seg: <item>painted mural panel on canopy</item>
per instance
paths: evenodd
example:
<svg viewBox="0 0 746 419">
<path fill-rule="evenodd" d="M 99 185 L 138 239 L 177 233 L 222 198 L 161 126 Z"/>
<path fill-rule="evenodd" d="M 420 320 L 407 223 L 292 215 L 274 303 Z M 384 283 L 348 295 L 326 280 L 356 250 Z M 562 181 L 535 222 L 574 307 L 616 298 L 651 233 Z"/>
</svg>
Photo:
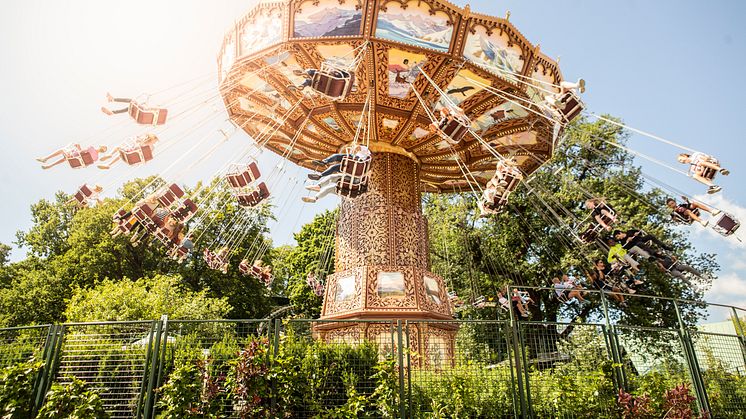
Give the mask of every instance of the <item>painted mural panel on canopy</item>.
<svg viewBox="0 0 746 419">
<path fill-rule="evenodd" d="M 551 69 L 547 68 L 543 64 L 539 63 L 531 74 L 531 80 L 522 80 L 525 84 L 529 85 L 526 90 L 530 98 L 536 103 L 540 103 L 544 100 L 544 96 L 551 93 L 559 93 L 559 88 L 555 85 L 555 81 Z"/>
<path fill-rule="evenodd" d="M 348 0 L 322 0 L 317 2 L 313 0 L 301 3 L 294 19 L 293 37 L 328 37 L 351 36 L 359 35 L 362 21 L 362 6 L 360 1 Z"/>
<path fill-rule="evenodd" d="M 297 86 L 301 84 L 305 81 L 305 70 L 297 61 L 294 54 L 287 52 L 283 52 L 283 53 L 270 59 L 265 59 L 265 62 L 287 78 L 292 84 Z"/>
<path fill-rule="evenodd" d="M 281 42 L 283 33 L 283 12 L 281 8 L 274 8 L 270 9 L 261 9 L 252 17 L 248 18 L 240 28 L 240 52 L 241 56 L 248 55 L 261 50 L 271 45 Z"/>
<path fill-rule="evenodd" d="M 317 48 L 318 53 L 324 58 L 324 62 L 335 68 L 344 69 L 350 69 L 355 63 L 356 58 L 360 50 L 353 47 L 351 44 L 342 44 L 322 45 L 318 45 Z"/>
<path fill-rule="evenodd" d="M 483 89 L 479 86 L 480 84 L 489 85 L 491 84 L 490 80 L 484 78 L 467 69 L 461 69 L 451 81 L 445 91 L 452 102 L 458 105 Z M 440 102 L 444 102 L 442 98 Z"/>
<path fill-rule="evenodd" d="M 377 18 L 375 37 L 413 45 L 423 48 L 427 48 L 443 52 L 448 51 L 453 34 L 453 27 L 447 14 L 439 11 L 431 15 L 431 9 L 428 3 L 420 1 L 409 1 L 404 9 L 399 2 L 389 2 L 385 4 L 385 10 L 380 10 Z"/>
<path fill-rule="evenodd" d="M 263 98 L 267 102 L 276 110 L 277 107 L 281 107 L 286 111 L 290 109 L 291 105 L 275 88 L 258 75 L 254 74 L 248 74 L 242 78 L 240 83 L 246 88 L 250 89 L 252 98 L 257 97 Z"/>
<path fill-rule="evenodd" d="M 521 72 L 524 66 L 524 62 L 522 58 L 523 54 L 519 46 L 515 44 L 511 44 L 509 36 L 504 32 L 496 30 L 488 34 L 487 28 L 478 25 L 473 27 L 474 33 L 468 34 L 464 49 L 464 56 L 474 63 L 487 69 L 498 75 L 511 80 L 517 80 L 514 74 Z"/>
<path fill-rule="evenodd" d="M 411 53 L 400 49 L 393 48 L 388 50 L 388 73 L 389 95 L 401 99 L 406 98 L 411 89 L 411 84 L 421 72 L 422 67 L 426 62 L 426 56 L 422 54 Z"/>
<path fill-rule="evenodd" d="M 528 116 L 528 111 L 516 104 L 511 102 L 505 102 L 489 110 L 475 119 L 472 119 L 472 128 L 478 131 L 485 132 L 493 126 L 501 122 L 516 118 L 523 118 Z"/>
<path fill-rule="evenodd" d="M 521 146 L 528 145 L 532 145 L 537 143 L 537 136 L 536 132 L 532 131 L 524 131 L 516 133 L 503 136 L 496 139 L 496 142 L 502 145 L 517 145 Z"/>
</svg>

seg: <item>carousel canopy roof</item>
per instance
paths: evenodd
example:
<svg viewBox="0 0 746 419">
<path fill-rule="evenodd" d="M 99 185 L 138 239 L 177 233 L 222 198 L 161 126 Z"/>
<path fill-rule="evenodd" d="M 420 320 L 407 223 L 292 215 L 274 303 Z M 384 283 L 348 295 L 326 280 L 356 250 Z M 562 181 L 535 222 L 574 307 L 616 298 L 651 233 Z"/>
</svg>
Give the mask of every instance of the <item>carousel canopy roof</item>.
<svg viewBox="0 0 746 419">
<path fill-rule="evenodd" d="M 246 14 L 226 35 L 218 58 L 221 92 L 232 121 L 272 151 L 304 167 L 316 169 L 312 162 L 338 151 L 355 139 L 362 123 L 372 150 L 390 151 L 408 155 L 420 163 L 420 177 L 426 191 L 457 191 L 467 187 L 463 164 L 479 182 L 487 181 L 494 174 L 496 159 L 480 139 L 468 134 L 455 146 L 427 130 L 433 112 L 450 103 L 462 108 L 470 119 L 472 130 L 500 154 L 515 156 L 525 173 L 530 173 L 552 156 L 554 125 L 540 115 L 537 105 L 542 97 L 541 89 L 553 89 L 562 79 L 558 66 L 525 38 L 508 20 L 474 13 L 440 0 L 392 0 L 372 1 L 344 0 L 291 0 L 282 2 L 261 3 Z M 324 64 L 347 69 L 355 75 L 353 91 L 341 100 L 334 101 L 319 95 L 305 94 L 295 86 L 303 84 L 306 69 L 319 69 Z"/>
</svg>

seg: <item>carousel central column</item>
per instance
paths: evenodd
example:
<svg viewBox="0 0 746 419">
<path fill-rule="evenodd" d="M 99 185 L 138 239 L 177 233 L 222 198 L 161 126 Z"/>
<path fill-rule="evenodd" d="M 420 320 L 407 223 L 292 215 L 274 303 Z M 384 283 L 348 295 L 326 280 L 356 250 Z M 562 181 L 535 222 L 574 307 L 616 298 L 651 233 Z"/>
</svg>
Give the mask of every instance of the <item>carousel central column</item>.
<svg viewBox="0 0 746 419">
<path fill-rule="evenodd" d="M 374 152 L 367 193 L 355 198 L 343 198 L 337 223 L 335 265 L 335 273 L 328 277 L 321 318 L 355 320 L 399 319 L 416 320 L 452 320 L 451 307 L 443 279 L 429 271 L 427 222 L 422 213 L 418 163 L 407 156 L 391 152 Z M 388 335 L 381 337 L 381 333 L 388 332 L 388 326 L 374 323 L 320 323 L 317 329 L 326 339 L 335 338 L 390 340 Z M 443 342 L 446 350 L 452 349 L 450 344 L 454 331 L 449 327 L 431 327 L 425 332 L 426 327 L 418 326 L 410 331 L 410 345 L 427 345 L 424 334 L 429 336 L 428 342 Z"/>
</svg>

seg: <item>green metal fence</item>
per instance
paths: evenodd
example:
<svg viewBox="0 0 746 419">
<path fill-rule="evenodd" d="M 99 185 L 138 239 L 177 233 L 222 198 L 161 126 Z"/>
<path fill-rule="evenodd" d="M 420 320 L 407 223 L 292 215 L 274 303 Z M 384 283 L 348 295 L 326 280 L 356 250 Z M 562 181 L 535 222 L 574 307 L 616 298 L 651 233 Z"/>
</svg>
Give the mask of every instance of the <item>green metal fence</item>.
<svg viewBox="0 0 746 419">
<path fill-rule="evenodd" d="M 696 399 L 691 408 L 717 418 L 746 416 L 746 341 L 740 319 L 746 311 L 730 307 L 733 327 L 720 333 L 686 328 L 682 320 L 683 306 L 692 302 L 670 300 L 666 308 L 678 323 L 668 327 L 644 327 L 625 324 L 615 313 L 615 306 L 602 293 L 587 296 L 602 308 L 603 315 L 577 323 L 561 318 L 554 322 L 525 320 L 511 308 L 492 320 L 417 321 L 396 319 L 368 321 L 272 320 L 217 320 L 191 321 L 163 318 L 151 321 L 83 323 L 0 329 L 0 367 L 35 358 L 45 365 L 35 384 L 35 405 L 39 409 L 51 384 L 69 382 L 73 376 L 86 381 L 100 396 L 111 417 L 155 417 L 160 411 L 158 389 L 168 382 L 172 372 L 187 359 L 200 358 L 203 376 L 212 376 L 217 394 L 219 417 L 238 417 L 239 403 L 229 392 L 226 379 L 236 367 L 240 351 L 253 343 L 263 347 L 260 363 L 268 369 L 290 359 L 299 372 L 290 385 L 275 376 L 268 377 L 266 395 L 274 416 L 295 417 L 322 417 L 348 404 L 352 396 L 381 397 L 381 365 L 391 363 L 391 398 L 396 404 L 388 417 L 620 417 L 617 396 L 620 389 L 636 395 L 687 383 Z M 582 309 L 568 305 L 568 310 Z"/>
</svg>

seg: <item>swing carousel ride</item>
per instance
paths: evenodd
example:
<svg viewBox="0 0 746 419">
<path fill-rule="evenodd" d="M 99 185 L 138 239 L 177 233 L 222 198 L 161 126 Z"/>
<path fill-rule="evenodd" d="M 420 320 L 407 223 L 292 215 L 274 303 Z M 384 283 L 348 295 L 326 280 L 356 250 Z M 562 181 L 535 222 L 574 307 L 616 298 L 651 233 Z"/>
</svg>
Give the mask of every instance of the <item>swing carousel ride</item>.
<svg viewBox="0 0 746 419">
<path fill-rule="evenodd" d="M 581 115 L 606 119 L 586 111 L 579 95 L 585 91 L 585 81 L 565 82 L 557 64 L 521 34 L 508 19 L 481 15 L 440 0 L 294 0 L 262 3 L 253 8 L 226 33 L 218 58 L 219 95 L 231 123 L 254 140 L 253 150 L 265 149 L 312 172 L 309 178 L 320 182 L 305 188 L 318 193 L 303 200 L 311 203 L 330 192 L 342 197 L 334 231 L 334 273 L 324 278 L 309 276 L 308 285 L 324 298 L 321 319 L 348 321 L 317 324 L 315 331 L 322 339 L 389 339 L 387 326 L 370 321 L 380 318 L 452 320 L 454 307 L 444 279 L 429 270 L 428 227 L 421 208 L 421 193 L 475 193 L 483 217 L 503 211 L 512 191 L 551 157 L 569 122 Z M 210 205 L 209 195 L 200 202 L 174 182 L 115 214 L 113 235 L 126 234 L 134 244 L 151 235 L 165 244 L 172 258 L 202 257 L 212 269 L 227 270 L 246 219 L 231 223 L 234 232 L 220 244 L 204 244 L 202 253 L 194 250 L 200 239 L 190 234 L 194 226 L 211 222 L 199 214 Z M 265 175 L 249 151 L 218 171 L 239 205 L 248 213 L 265 204 L 286 186 L 283 163 Z M 143 133 L 112 150 L 75 144 L 42 159 L 46 168 L 66 161 L 75 169 L 98 164 L 102 170 L 119 161 L 131 166 L 151 161 L 159 139 L 154 133 Z M 617 214 L 605 200 L 591 196 L 586 205 L 591 213 L 571 230 L 579 246 L 595 243 L 617 222 Z M 140 126 L 154 128 L 190 113 L 169 114 L 167 108 L 107 95 L 108 102 L 121 102 L 124 109 L 102 109 L 110 115 L 127 113 Z M 410 348 L 452 348 L 456 330 L 446 322 L 421 323 L 410 335 Z M 682 147 L 689 153 L 680 155 L 680 162 L 691 165 L 691 175 L 716 194 L 715 174 L 728 174 L 713 157 Z M 272 271 L 260 261 L 267 247 L 258 243 L 238 264 L 239 271 L 270 286 Z M 702 222 L 700 210 L 718 215 L 719 211 L 693 201 L 671 206 L 673 216 L 681 223 Z M 82 185 L 70 201 L 80 206 L 92 205 L 102 188 L 98 185 Z M 733 217 L 723 213 L 713 227 L 726 237 L 740 226 Z"/>
</svg>

